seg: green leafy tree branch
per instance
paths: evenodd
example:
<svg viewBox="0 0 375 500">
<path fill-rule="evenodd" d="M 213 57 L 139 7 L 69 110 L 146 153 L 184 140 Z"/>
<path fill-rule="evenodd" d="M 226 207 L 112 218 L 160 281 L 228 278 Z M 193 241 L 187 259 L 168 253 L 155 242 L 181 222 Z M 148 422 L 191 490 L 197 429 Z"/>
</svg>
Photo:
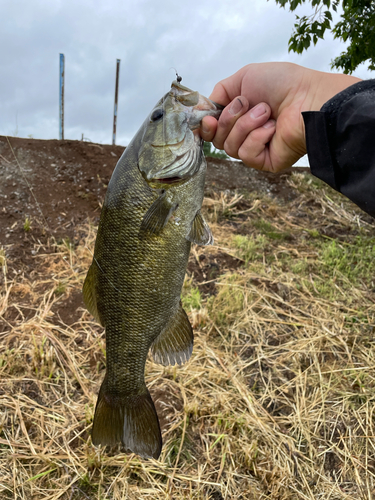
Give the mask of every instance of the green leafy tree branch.
<svg viewBox="0 0 375 500">
<path fill-rule="evenodd" d="M 350 74 L 362 63 L 367 63 L 370 70 L 375 70 L 375 0 L 274 0 L 282 7 L 289 5 L 289 10 L 294 11 L 301 3 L 310 2 L 314 11 L 311 16 L 296 16 L 296 21 L 293 32 L 289 40 L 289 50 L 300 54 L 309 48 L 312 42 L 315 46 L 319 39 L 324 39 L 326 30 L 330 30 L 336 38 L 348 43 L 347 49 L 332 61 L 331 67 L 341 70 L 345 73 Z M 340 21 L 333 25 L 332 13 L 337 11 L 340 4 L 343 11 L 340 17 Z"/>
</svg>

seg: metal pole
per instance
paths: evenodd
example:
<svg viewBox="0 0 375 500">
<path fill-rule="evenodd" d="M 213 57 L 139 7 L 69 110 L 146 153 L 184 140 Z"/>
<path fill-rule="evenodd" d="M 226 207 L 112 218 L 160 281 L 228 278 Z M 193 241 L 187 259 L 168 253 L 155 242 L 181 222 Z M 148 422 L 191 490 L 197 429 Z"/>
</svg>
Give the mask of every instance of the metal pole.
<svg viewBox="0 0 375 500">
<path fill-rule="evenodd" d="M 116 131 L 117 121 L 118 101 L 118 91 L 119 79 L 120 63 L 120 59 L 116 59 L 116 76 L 115 93 L 114 110 L 113 131 L 113 135 L 112 144 L 115 145 L 116 141 Z"/>
<path fill-rule="evenodd" d="M 64 89 L 65 67 L 65 55 L 60 53 L 60 75 L 59 84 L 60 82 L 59 89 L 59 139 L 64 141 Z"/>
</svg>

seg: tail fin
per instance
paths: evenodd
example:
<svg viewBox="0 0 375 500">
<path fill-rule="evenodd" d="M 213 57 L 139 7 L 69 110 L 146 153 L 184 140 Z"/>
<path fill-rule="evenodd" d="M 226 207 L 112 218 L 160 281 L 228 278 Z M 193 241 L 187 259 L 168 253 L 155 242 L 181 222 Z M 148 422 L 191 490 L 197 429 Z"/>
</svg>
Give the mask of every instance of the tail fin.
<svg viewBox="0 0 375 500">
<path fill-rule="evenodd" d="M 162 440 L 159 422 L 154 404 L 148 391 L 145 385 L 141 394 L 123 397 L 106 392 L 103 383 L 99 393 L 94 418 L 92 432 L 92 441 L 94 445 L 109 445 L 111 446 L 122 443 L 128 450 L 137 454 L 144 458 L 158 458 L 160 454 L 162 446 Z"/>
</svg>

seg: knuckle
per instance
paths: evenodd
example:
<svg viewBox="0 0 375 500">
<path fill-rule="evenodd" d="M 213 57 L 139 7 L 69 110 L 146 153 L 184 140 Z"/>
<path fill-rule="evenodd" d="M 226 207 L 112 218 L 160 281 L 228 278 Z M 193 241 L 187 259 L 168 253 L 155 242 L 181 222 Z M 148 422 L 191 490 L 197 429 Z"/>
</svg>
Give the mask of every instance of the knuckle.
<svg viewBox="0 0 375 500">
<path fill-rule="evenodd" d="M 231 157 L 234 158 L 239 159 L 238 153 L 237 149 L 233 147 L 233 146 L 229 141 L 225 141 L 224 145 L 223 146 L 224 151 Z"/>
<path fill-rule="evenodd" d="M 239 118 L 236 123 L 235 125 L 236 133 L 240 135 L 241 136 L 247 136 L 251 131 L 249 124 L 246 119 L 241 119 L 246 117 L 244 116 L 240 118 Z"/>
<path fill-rule="evenodd" d="M 212 142 L 215 148 L 219 149 L 223 149 L 223 141 L 216 137 L 215 137 Z"/>
<path fill-rule="evenodd" d="M 271 127 L 272 128 L 268 128 L 260 127 L 261 128 L 255 130 L 254 133 L 254 140 L 262 144 L 269 142 L 270 138 L 274 135 L 275 129 Z"/>
<path fill-rule="evenodd" d="M 222 113 L 219 119 L 218 126 L 219 128 L 224 129 L 231 127 L 233 120 L 233 116 L 230 114 L 228 109 L 226 108 L 225 108 Z"/>
<path fill-rule="evenodd" d="M 223 84 L 220 82 L 219 82 L 215 84 L 213 91 L 213 93 L 222 92 L 223 90 Z"/>
<path fill-rule="evenodd" d="M 253 168 L 258 169 L 258 170 L 263 168 L 264 158 L 264 151 L 260 152 L 260 154 L 256 154 L 256 150 L 247 144 L 246 146 L 245 144 L 239 148 L 238 152 L 238 156 L 241 161 L 246 165 Z"/>
</svg>

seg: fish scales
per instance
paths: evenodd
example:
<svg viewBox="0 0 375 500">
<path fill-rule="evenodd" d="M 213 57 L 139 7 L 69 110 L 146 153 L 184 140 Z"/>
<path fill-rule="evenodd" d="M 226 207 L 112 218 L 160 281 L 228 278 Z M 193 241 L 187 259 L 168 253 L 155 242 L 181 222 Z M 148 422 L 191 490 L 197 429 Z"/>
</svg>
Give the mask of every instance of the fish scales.
<svg viewBox="0 0 375 500">
<path fill-rule="evenodd" d="M 188 318 L 181 305 L 180 296 L 192 242 L 207 244 L 212 241 L 212 236 L 200 213 L 206 169 L 206 164 L 202 151 L 202 141 L 197 132 L 202 117 L 208 115 L 219 116 L 221 107 L 174 81 L 171 91 L 159 101 L 118 162 L 109 184 L 101 215 L 95 246 L 94 258 L 85 281 L 83 290 L 86 306 L 106 329 L 106 374 L 100 390 L 94 418 L 92 436 L 93 444 L 112 445 L 119 444 L 143 457 L 159 457 L 162 444 L 160 428 L 155 408 L 144 380 L 145 363 L 150 347 L 155 360 L 164 364 L 181 364 L 191 356 L 193 341 L 193 334 Z"/>
</svg>

